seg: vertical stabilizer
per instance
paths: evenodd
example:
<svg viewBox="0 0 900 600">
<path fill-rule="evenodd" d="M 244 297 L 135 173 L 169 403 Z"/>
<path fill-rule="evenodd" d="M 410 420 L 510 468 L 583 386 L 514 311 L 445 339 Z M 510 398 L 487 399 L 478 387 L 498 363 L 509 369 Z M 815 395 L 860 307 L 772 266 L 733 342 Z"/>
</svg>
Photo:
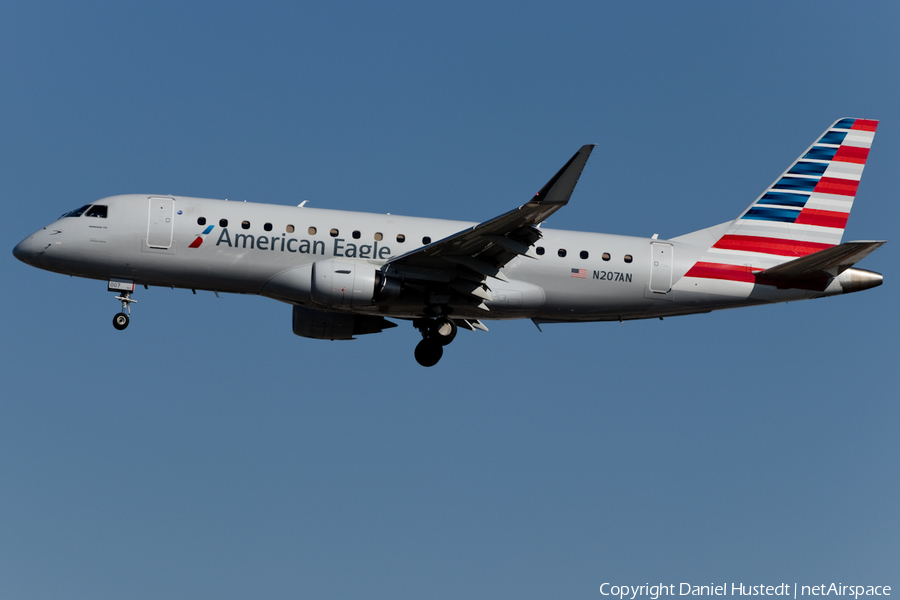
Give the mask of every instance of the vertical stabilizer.
<svg viewBox="0 0 900 600">
<path fill-rule="evenodd" d="M 845 118 L 836 122 L 803 154 L 742 214 L 733 222 L 723 237 L 714 244 L 716 248 L 791 257 L 800 257 L 840 244 L 877 126 L 876 120 Z"/>
<path fill-rule="evenodd" d="M 685 276 L 753 282 L 755 273 L 781 263 L 818 252 L 840 244 L 875 133 L 878 121 L 865 119 L 843 118 L 834 123 L 771 185 L 736 219 L 727 226 L 702 259 L 689 270 Z"/>
</svg>

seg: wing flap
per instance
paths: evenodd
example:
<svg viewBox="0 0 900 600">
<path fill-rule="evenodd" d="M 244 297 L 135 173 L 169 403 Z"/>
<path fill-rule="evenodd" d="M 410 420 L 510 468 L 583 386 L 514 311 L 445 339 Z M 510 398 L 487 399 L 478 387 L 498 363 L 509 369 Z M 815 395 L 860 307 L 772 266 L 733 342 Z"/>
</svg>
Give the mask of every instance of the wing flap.
<svg viewBox="0 0 900 600">
<path fill-rule="evenodd" d="M 485 332 L 489 331 L 487 327 L 479 320 L 473 319 L 455 319 L 458 326 L 462 327 L 470 331 L 480 330 Z"/>
</svg>

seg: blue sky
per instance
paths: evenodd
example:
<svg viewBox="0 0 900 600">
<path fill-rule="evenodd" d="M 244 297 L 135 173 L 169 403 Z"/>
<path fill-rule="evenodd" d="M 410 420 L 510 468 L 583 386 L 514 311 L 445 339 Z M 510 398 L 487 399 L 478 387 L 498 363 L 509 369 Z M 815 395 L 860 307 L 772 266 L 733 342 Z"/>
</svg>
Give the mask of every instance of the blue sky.
<svg viewBox="0 0 900 600">
<path fill-rule="evenodd" d="M 900 44 L 897 3 L 457 3 L 445 6 L 410 3 L 76 3 L 7 2 L 0 6 L 0 164 L 5 200 L 0 395 L 0 598 L 598 598 L 600 583 L 851 583 L 900 586 L 898 321 L 895 297 L 899 216 L 892 183 L 900 155 Z M 481 221 L 525 202 L 583 143 L 598 143 L 569 206 L 552 217 L 547 226 L 668 238 L 734 218 L 831 123 L 844 116 L 881 120 L 844 240 L 885 239 L 891 241 L 859 265 L 886 275 L 881 288 L 843 297 L 655 321 L 535 327 L 529 322 L 494 323 L 489 333 L 462 332 L 436 368 L 420 369 L 411 356 L 418 334 L 407 325 L 345 344 L 292 336 L 289 307 L 267 299 L 162 289 L 139 290 L 130 329 L 117 333 L 109 322 L 118 305 L 102 284 L 31 269 L 12 258 L 13 245 L 66 210 L 117 193 L 163 193 Z"/>
</svg>

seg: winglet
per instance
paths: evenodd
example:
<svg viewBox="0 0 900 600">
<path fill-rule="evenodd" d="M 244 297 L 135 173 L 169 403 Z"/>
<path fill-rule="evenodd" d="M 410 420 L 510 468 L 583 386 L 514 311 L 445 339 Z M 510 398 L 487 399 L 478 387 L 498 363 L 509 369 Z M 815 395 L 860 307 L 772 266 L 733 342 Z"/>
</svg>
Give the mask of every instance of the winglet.
<svg viewBox="0 0 900 600">
<path fill-rule="evenodd" d="M 560 170 L 531 200 L 528 204 L 546 204 L 565 205 L 571 196 L 587 161 L 595 145 L 589 144 L 581 147 L 575 154 Z"/>
</svg>

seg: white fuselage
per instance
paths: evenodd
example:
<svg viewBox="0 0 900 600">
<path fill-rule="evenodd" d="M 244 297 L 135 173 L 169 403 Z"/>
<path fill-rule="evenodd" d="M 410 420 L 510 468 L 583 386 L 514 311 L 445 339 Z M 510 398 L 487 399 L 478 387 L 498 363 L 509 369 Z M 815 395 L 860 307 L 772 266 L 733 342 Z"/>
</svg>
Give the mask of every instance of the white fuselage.
<svg viewBox="0 0 900 600">
<path fill-rule="evenodd" d="M 327 259 L 365 264 L 379 270 L 390 259 L 477 225 L 469 222 L 172 196 L 124 195 L 97 201 L 108 207 L 107 217 L 62 217 L 19 244 L 15 254 L 29 264 L 60 273 L 103 280 L 121 278 L 148 285 L 265 295 L 294 304 L 316 306 L 303 292 L 287 293 L 269 284 L 283 273 Z M 704 312 L 736 306 L 796 300 L 841 292 L 837 284 L 820 290 L 783 289 L 746 282 L 682 277 L 707 250 L 702 245 L 644 238 L 541 228 L 542 237 L 523 255 L 512 260 L 502 270 L 509 282 L 492 278 L 488 280 L 491 298 L 484 306 L 454 306 L 453 313 L 460 318 L 489 319 L 531 318 L 543 322 L 635 319 Z M 391 303 L 353 308 L 352 312 L 403 318 L 423 316 L 429 300 L 406 292 Z M 153 213 L 153 197 L 173 200 L 171 217 Z"/>
</svg>

